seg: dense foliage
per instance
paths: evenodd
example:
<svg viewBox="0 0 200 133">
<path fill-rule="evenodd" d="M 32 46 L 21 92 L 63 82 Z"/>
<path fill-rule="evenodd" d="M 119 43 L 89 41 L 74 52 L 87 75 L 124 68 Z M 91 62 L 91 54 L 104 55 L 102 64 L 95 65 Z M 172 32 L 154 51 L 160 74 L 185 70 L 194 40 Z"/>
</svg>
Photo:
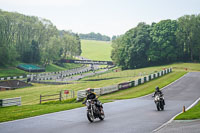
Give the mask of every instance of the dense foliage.
<svg viewBox="0 0 200 133">
<path fill-rule="evenodd" d="M 198 15 L 186 15 L 182 17 L 178 18 L 178 20 L 163 20 L 157 23 L 153 23 L 150 25 L 143 23 L 138 23 L 137 27 L 133 28 L 128 31 L 123 35 L 113 40 L 112 46 L 113 48 L 111 57 L 115 64 L 122 67 L 122 69 L 128 69 L 144 67 L 154 65 L 158 65 L 176 62 L 178 61 L 193 62 L 200 61 L 200 14 Z"/>
<path fill-rule="evenodd" d="M 91 40 L 95 40 L 106 41 L 110 41 L 110 37 L 109 37 L 105 35 L 101 35 L 100 33 L 96 33 L 92 32 L 91 33 L 85 34 L 79 34 L 80 38 L 82 39 Z"/>
<path fill-rule="evenodd" d="M 32 63 L 38 63 L 47 64 L 52 61 L 67 57 L 68 56 L 81 55 L 81 48 L 79 36 L 75 34 L 68 32 L 64 31 L 60 31 L 48 20 L 32 16 L 27 16 L 17 13 L 7 12 L 0 10 L 0 66 L 4 65 L 11 64 L 17 61 L 19 62 Z"/>
</svg>

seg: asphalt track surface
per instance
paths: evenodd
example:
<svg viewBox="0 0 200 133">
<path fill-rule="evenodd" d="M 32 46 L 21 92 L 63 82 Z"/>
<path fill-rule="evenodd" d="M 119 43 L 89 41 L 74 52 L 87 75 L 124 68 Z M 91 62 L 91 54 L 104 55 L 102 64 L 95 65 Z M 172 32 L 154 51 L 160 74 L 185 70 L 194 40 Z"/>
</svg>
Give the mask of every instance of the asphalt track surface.
<svg viewBox="0 0 200 133">
<path fill-rule="evenodd" d="M 183 105 L 187 107 L 191 105 L 194 101 L 200 97 L 200 72 L 192 72 L 187 74 L 179 80 L 172 84 L 168 86 L 163 90 L 165 98 L 166 104 L 164 111 L 157 111 L 155 105 L 153 101 L 152 95 L 148 95 L 143 97 L 132 99 L 125 100 L 121 100 L 109 103 L 104 104 L 104 109 L 106 117 L 104 121 L 101 121 L 96 119 L 95 122 L 91 123 L 87 120 L 86 113 L 86 107 L 79 108 L 71 110 L 53 113 L 40 116 L 13 121 L 10 122 L 0 123 L 0 132 L 3 133 L 95 133 L 147 133 L 151 132 L 169 120 L 178 113 L 182 111 Z"/>
</svg>

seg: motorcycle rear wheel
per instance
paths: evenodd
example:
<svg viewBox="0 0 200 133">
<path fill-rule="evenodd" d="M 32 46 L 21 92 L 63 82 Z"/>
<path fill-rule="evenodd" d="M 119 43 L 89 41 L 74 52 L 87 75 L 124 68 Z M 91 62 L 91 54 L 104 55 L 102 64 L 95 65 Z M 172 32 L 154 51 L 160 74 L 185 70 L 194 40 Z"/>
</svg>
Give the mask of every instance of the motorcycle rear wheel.
<svg viewBox="0 0 200 133">
<path fill-rule="evenodd" d="M 164 110 L 164 105 L 162 103 L 160 106 L 161 110 Z"/>
<path fill-rule="evenodd" d="M 104 114 L 100 114 L 99 118 L 100 120 L 104 120 L 105 116 L 103 109 L 102 112 Z"/>
</svg>

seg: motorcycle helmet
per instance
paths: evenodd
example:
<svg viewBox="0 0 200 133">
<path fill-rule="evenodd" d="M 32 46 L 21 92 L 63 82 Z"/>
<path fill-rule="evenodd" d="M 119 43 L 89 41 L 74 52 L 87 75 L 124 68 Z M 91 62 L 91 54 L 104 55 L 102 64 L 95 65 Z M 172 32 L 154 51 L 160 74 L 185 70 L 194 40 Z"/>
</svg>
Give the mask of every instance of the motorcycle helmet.
<svg viewBox="0 0 200 133">
<path fill-rule="evenodd" d="M 91 93 L 91 88 L 87 88 L 87 92 L 88 94 Z"/>
<path fill-rule="evenodd" d="M 157 91 L 159 91 L 159 87 L 157 85 L 156 90 Z"/>
</svg>

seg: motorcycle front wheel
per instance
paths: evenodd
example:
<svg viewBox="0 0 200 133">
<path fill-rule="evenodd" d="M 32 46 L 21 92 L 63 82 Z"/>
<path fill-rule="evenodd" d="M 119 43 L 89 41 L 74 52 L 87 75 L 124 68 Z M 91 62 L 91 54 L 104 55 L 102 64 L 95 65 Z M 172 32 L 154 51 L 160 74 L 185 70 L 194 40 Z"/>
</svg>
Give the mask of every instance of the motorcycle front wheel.
<svg viewBox="0 0 200 133">
<path fill-rule="evenodd" d="M 89 110 L 87 113 L 87 117 L 90 122 L 93 122 L 94 120 L 94 118 L 91 112 Z"/>
<path fill-rule="evenodd" d="M 156 103 L 157 110 L 160 111 L 160 104 L 158 103 Z"/>
</svg>

